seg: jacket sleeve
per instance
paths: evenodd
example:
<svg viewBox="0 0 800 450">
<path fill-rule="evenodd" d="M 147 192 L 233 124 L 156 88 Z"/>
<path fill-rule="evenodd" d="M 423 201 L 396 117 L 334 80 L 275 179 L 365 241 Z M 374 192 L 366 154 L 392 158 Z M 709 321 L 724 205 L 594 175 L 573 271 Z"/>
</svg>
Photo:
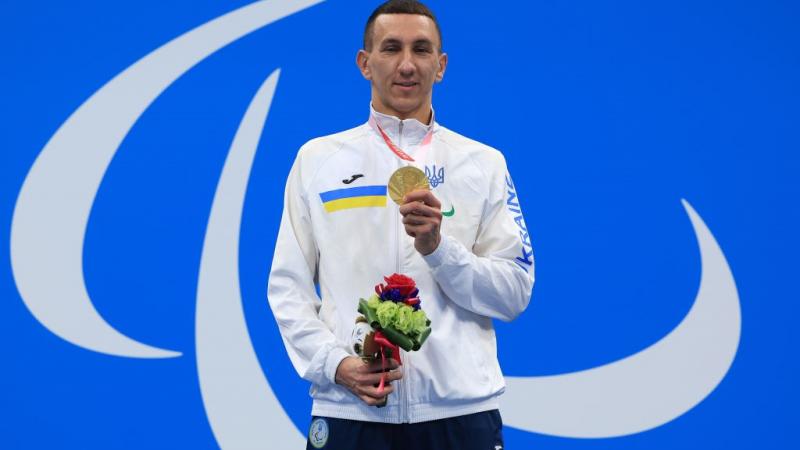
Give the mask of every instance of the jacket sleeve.
<svg viewBox="0 0 800 450">
<path fill-rule="evenodd" d="M 434 252 L 423 257 L 431 269 L 435 279 L 448 298 L 460 306 L 477 314 L 508 321 L 512 320 L 522 313 L 529 303 L 534 279 L 534 262 L 530 237 L 523 218 L 515 187 L 507 170 L 505 160 L 499 152 L 494 151 L 490 162 L 482 166 L 488 170 L 489 186 L 485 205 L 474 246 L 470 250 L 453 238 L 442 234 L 440 244 Z"/>
<path fill-rule="evenodd" d="M 268 299 L 292 364 L 301 377 L 320 386 L 335 382 L 335 375 L 339 364 L 348 354 L 343 343 L 337 342 L 336 337 L 319 316 L 321 302 L 316 292 L 315 285 L 318 250 L 312 231 L 308 203 L 301 181 L 301 158 L 299 155 L 290 172 L 286 185 L 283 211 L 268 284 Z"/>
</svg>

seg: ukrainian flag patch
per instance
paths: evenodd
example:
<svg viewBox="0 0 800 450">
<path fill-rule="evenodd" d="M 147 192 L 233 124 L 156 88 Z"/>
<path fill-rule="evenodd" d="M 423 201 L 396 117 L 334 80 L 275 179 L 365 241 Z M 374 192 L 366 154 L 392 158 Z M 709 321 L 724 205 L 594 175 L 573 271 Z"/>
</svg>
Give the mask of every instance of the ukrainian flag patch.
<svg viewBox="0 0 800 450">
<path fill-rule="evenodd" d="M 386 207 L 387 201 L 387 186 L 375 185 L 377 186 L 361 186 L 349 188 L 338 189 L 320 193 L 320 197 L 324 207 L 328 213 L 346 209 L 368 207 Z"/>
</svg>

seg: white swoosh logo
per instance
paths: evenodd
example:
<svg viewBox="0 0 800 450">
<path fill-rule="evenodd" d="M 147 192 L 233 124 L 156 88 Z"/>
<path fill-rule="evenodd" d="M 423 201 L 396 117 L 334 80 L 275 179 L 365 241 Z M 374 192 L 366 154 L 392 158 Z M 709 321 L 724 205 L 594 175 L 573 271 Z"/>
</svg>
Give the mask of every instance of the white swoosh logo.
<svg viewBox="0 0 800 450">
<path fill-rule="evenodd" d="M 694 229 L 701 254 L 702 274 L 699 290 L 692 308 L 678 326 L 655 344 L 633 355 L 609 364 L 578 372 L 540 377 L 506 377 L 507 391 L 501 400 L 504 421 L 507 425 L 529 431 L 557 436 L 581 438 L 601 438 L 621 436 L 645 431 L 664 424 L 684 414 L 706 398 L 724 378 L 732 363 L 738 349 L 741 327 L 739 299 L 734 280 L 724 255 L 710 231 L 688 202 L 682 200 Z"/>
<path fill-rule="evenodd" d="M 254 3 L 219 17 L 180 36 L 147 55 L 116 76 L 94 94 L 69 117 L 43 148 L 25 179 L 17 200 L 11 226 L 11 262 L 16 285 L 26 306 L 41 324 L 59 337 L 80 347 L 111 355 L 147 358 L 177 357 L 180 353 L 143 344 L 118 332 L 99 315 L 86 291 L 82 259 L 85 231 L 96 194 L 109 164 L 126 134 L 149 105 L 174 81 L 206 57 L 243 36 L 279 19 L 320 2 L 316 0 L 274 1 Z"/>
<path fill-rule="evenodd" d="M 259 364 L 249 335 L 243 310 L 239 280 L 239 254 L 238 249 L 242 212 L 249 174 L 279 75 L 277 69 L 263 84 L 251 102 L 233 141 L 218 184 L 206 233 L 200 268 L 197 299 L 196 322 L 196 343 L 198 372 L 205 409 L 217 441 L 223 449 L 238 449 L 275 448 L 276 443 L 281 443 L 281 448 L 303 448 L 304 441 L 276 398 Z"/>
</svg>

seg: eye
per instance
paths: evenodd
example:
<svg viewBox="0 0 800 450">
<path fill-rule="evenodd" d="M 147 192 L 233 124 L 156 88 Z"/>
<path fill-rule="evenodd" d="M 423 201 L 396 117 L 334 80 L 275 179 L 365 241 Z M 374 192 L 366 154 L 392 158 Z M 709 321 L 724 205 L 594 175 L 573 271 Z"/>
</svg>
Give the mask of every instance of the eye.
<svg viewBox="0 0 800 450">
<path fill-rule="evenodd" d="M 415 47 L 414 51 L 417 53 L 431 53 L 431 48 L 426 46 L 418 46 L 420 47 Z"/>
</svg>

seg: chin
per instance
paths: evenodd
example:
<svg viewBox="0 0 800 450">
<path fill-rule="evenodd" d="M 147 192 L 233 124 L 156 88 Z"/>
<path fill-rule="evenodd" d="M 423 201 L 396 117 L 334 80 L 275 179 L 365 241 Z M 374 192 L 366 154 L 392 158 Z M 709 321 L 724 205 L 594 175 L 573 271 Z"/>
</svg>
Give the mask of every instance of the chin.
<svg viewBox="0 0 800 450">
<path fill-rule="evenodd" d="M 400 104 L 394 104 L 390 107 L 400 115 L 408 115 L 412 114 L 418 110 L 421 105 L 417 103 L 411 104 L 402 103 Z"/>
</svg>

